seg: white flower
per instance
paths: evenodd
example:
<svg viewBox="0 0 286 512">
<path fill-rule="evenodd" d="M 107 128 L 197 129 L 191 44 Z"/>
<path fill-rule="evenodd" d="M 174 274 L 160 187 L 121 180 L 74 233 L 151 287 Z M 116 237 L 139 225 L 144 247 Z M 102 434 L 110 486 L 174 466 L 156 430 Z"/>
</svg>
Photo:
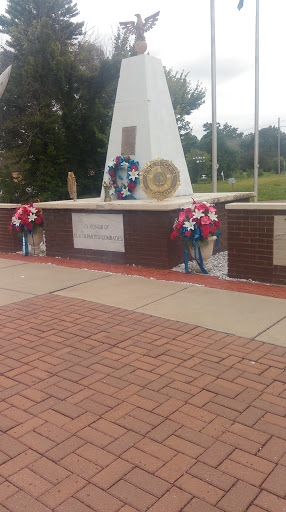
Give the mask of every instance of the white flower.
<svg viewBox="0 0 286 512">
<path fill-rule="evenodd" d="M 122 189 L 122 193 L 123 197 L 128 197 L 126 196 L 130 195 L 130 192 L 128 188 L 126 187 Z"/>
<path fill-rule="evenodd" d="M 200 210 L 195 210 L 194 213 L 194 218 L 197 218 L 198 219 L 204 216 L 204 212 Z"/>
<path fill-rule="evenodd" d="M 133 169 L 129 171 L 130 180 L 131 178 L 134 182 L 135 180 L 135 179 L 139 177 L 139 172 L 140 171 L 136 170 Z"/>
<path fill-rule="evenodd" d="M 209 212 L 209 213 L 208 215 L 211 221 L 216 221 L 218 220 L 217 215 L 215 212 Z"/>
<path fill-rule="evenodd" d="M 184 223 L 184 227 L 185 227 L 189 230 L 193 230 L 194 228 L 195 222 L 192 221 L 192 219 L 188 220 L 190 221 L 185 221 Z"/>
<path fill-rule="evenodd" d="M 123 166 L 121 167 L 127 168 L 129 165 L 129 163 L 124 161 L 121 165 Z"/>
<path fill-rule="evenodd" d="M 37 217 L 38 216 L 34 213 L 30 213 L 28 219 L 30 222 L 34 221 Z"/>
<path fill-rule="evenodd" d="M 14 215 L 12 218 L 12 221 L 17 228 L 21 223 L 20 219 L 15 217 Z"/>
<path fill-rule="evenodd" d="M 37 212 L 37 208 L 33 207 L 31 207 L 30 210 L 31 213 L 36 213 Z"/>
</svg>

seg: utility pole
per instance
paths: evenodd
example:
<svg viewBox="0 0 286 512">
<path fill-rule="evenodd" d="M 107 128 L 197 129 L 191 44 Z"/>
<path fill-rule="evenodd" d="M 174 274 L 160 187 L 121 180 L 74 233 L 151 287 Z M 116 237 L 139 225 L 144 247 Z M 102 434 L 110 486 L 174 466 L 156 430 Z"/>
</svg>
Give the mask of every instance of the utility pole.
<svg viewBox="0 0 286 512">
<path fill-rule="evenodd" d="M 280 118 L 278 118 L 278 174 L 279 176 L 281 172 L 280 167 L 280 145 L 281 137 L 280 122 Z"/>
<path fill-rule="evenodd" d="M 212 97 L 212 192 L 215 193 L 217 192 L 217 171 L 218 167 L 217 162 L 217 131 L 216 108 L 216 58 L 215 35 L 215 9 L 214 0 L 210 0 L 211 26 L 211 75 Z"/>
</svg>

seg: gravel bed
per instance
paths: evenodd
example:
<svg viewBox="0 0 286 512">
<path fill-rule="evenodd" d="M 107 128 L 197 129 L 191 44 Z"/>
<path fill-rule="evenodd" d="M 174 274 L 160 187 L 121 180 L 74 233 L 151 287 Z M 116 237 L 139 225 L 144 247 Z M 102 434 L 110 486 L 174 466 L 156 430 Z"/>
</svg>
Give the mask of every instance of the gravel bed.
<svg viewBox="0 0 286 512">
<path fill-rule="evenodd" d="M 210 275 L 219 277 L 221 279 L 228 279 L 227 273 L 228 267 L 228 252 L 226 251 L 211 256 L 208 261 L 206 265 L 206 269 Z M 196 261 L 192 260 L 188 263 L 189 272 L 195 274 L 200 274 L 202 273 Z M 184 263 L 182 263 L 171 270 L 182 272 L 185 272 L 185 267 Z"/>
<path fill-rule="evenodd" d="M 249 280 L 243 279 L 239 279 L 229 278 L 227 274 L 228 270 L 228 252 L 226 251 L 211 256 L 207 262 L 205 266 L 206 270 L 208 271 L 209 275 L 216 276 L 221 279 L 244 282 L 258 283 L 258 281 L 254 281 L 250 279 Z M 196 261 L 192 260 L 188 262 L 189 273 L 194 274 L 202 274 L 202 273 Z M 185 273 L 185 267 L 184 263 L 182 263 L 171 270 Z"/>
</svg>

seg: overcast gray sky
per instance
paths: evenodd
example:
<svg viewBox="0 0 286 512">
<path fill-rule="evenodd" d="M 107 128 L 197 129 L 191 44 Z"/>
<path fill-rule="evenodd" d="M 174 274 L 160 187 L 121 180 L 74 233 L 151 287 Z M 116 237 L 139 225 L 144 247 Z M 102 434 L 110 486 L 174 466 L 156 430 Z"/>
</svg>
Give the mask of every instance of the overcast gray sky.
<svg viewBox="0 0 286 512">
<path fill-rule="evenodd" d="M 134 16 L 135 12 L 140 12 L 143 18 L 160 10 L 160 15 L 156 27 L 146 34 L 148 49 L 151 55 L 161 59 L 163 65 L 179 71 L 190 71 L 189 77 L 194 84 L 199 80 L 207 90 L 206 103 L 190 117 L 193 133 L 199 137 L 203 134 L 202 127 L 203 123 L 211 121 L 211 88 L 210 0 L 179 0 L 175 2 L 167 0 L 145 0 L 141 3 L 133 0 L 111 0 L 99 2 L 88 0 L 78 0 L 79 19 L 85 22 L 86 28 L 99 37 L 104 43 L 117 28 L 119 21 L 137 20 Z M 215 0 L 216 22 L 217 88 L 217 122 L 228 123 L 247 133 L 254 130 L 255 17 L 255 8 L 256 0 L 244 0 L 244 6 L 239 12 L 237 8 L 238 0 Z M 286 35 L 285 31 L 286 19 L 286 0 L 260 0 L 260 127 L 276 125 L 280 116 L 282 128 L 286 133 Z M 0 12 L 4 12 L 7 0 L 0 0 Z"/>
</svg>

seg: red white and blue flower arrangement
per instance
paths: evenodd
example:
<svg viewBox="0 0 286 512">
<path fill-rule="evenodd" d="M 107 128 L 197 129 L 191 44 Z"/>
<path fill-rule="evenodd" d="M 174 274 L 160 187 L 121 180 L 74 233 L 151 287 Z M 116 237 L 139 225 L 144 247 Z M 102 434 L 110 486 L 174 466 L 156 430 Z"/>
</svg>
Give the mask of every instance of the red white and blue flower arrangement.
<svg viewBox="0 0 286 512">
<path fill-rule="evenodd" d="M 208 273 L 204 266 L 200 248 L 204 245 L 208 244 L 210 237 L 216 237 L 217 239 L 216 243 L 218 246 L 218 237 L 221 235 L 218 229 L 221 225 L 217 217 L 216 208 L 206 202 L 198 203 L 194 200 L 192 205 L 179 214 L 179 218 L 174 222 L 173 231 L 171 235 L 171 239 L 174 240 L 179 237 L 183 240 L 185 247 L 185 272 L 188 273 L 188 248 L 192 247 L 193 249 L 195 258 L 202 272 L 206 274 Z"/>
<path fill-rule="evenodd" d="M 109 183 L 104 182 L 102 186 L 109 187 L 109 195 L 116 195 L 117 199 L 136 199 L 132 193 L 140 182 L 139 179 L 139 162 L 132 159 L 128 156 L 118 156 L 110 162 L 108 166 Z M 127 169 L 127 175 L 125 181 L 126 183 L 123 182 L 123 178 L 119 171 L 123 169 Z M 119 186 L 117 179 L 122 180 L 121 184 Z"/>
<path fill-rule="evenodd" d="M 25 243 L 25 255 L 28 255 L 28 248 L 27 233 L 33 237 L 33 233 L 40 228 L 42 228 L 44 223 L 43 220 L 42 210 L 40 208 L 34 207 L 33 203 L 28 203 L 30 204 L 25 204 L 16 208 L 16 212 L 12 217 L 10 226 L 10 230 L 16 229 L 16 230 L 22 237 L 23 243 Z"/>
</svg>

